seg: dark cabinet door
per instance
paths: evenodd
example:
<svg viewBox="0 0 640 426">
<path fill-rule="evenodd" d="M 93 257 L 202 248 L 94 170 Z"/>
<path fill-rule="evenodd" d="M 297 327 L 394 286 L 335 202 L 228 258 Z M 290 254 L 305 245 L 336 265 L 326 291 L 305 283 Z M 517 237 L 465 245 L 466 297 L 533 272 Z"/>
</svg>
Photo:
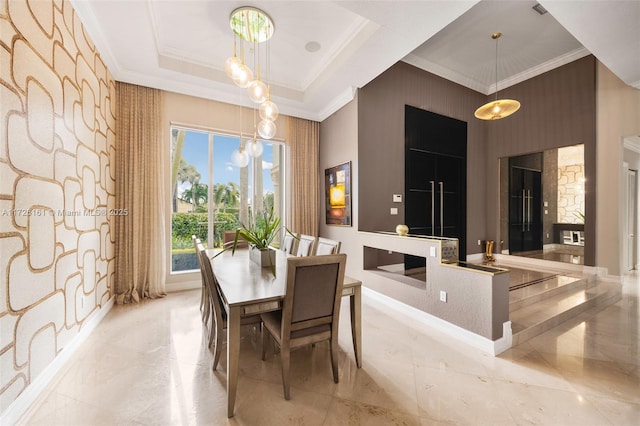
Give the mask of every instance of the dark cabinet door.
<svg viewBox="0 0 640 426">
<path fill-rule="evenodd" d="M 421 235 L 436 235 L 435 218 L 436 207 L 435 203 L 436 199 L 436 164 L 437 156 L 433 154 L 416 150 L 409 150 L 406 160 L 406 178 L 409 183 L 406 194 L 406 202 L 405 221 L 411 233 Z"/>
<path fill-rule="evenodd" d="M 457 238 L 459 242 L 459 259 L 466 260 L 466 172 L 467 128 L 466 122 L 444 116 L 407 105 L 405 109 L 405 221 L 412 234 Z M 409 256 L 405 257 L 405 269 L 420 264 Z M 420 260 L 424 267 L 424 257 Z"/>
<path fill-rule="evenodd" d="M 542 173 L 536 170 L 532 170 L 516 167 L 511 167 L 510 174 L 509 231 L 509 248 L 511 253 L 535 250 L 543 249 L 542 228 Z"/>
<path fill-rule="evenodd" d="M 459 239 L 461 243 L 464 242 L 464 234 L 462 225 L 465 219 L 465 213 L 466 209 L 464 201 L 464 191 L 465 167 L 464 160 L 460 158 L 447 156 L 439 156 L 436 169 L 437 174 L 435 182 L 436 196 L 436 231 L 435 235 L 446 237 L 455 237 Z"/>
<path fill-rule="evenodd" d="M 458 238 L 461 248 L 465 242 L 466 199 L 466 165 L 464 159 L 446 155 L 442 155 L 411 149 L 407 151 L 406 165 L 407 183 L 405 221 L 411 233 L 423 235 Z"/>
</svg>

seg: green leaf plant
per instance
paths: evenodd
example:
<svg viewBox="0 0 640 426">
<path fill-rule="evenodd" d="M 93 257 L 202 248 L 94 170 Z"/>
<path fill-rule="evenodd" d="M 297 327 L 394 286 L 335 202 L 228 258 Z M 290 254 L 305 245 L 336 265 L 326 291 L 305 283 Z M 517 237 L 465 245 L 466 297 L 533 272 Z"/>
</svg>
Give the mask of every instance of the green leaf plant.
<svg viewBox="0 0 640 426">
<path fill-rule="evenodd" d="M 241 238 L 247 242 L 253 248 L 262 251 L 268 250 L 272 248 L 272 243 L 281 230 L 280 226 L 281 222 L 280 218 L 275 216 L 272 208 L 255 215 L 255 217 L 250 217 L 248 224 L 241 224 L 241 227 L 236 230 L 234 241 L 230 243 L 214 256 L 213 255 L 212 259 L 228 250 L 232 250 L 232 254 L 234 254 L 239 244 Z M 272 262 L 270 265 L 272 273 L 276 275 L 275 266 Z M 292 235 L 290 231 L 286 230 Z M 271 263 L 271 256 L 269 258 Z"/>
</svg>

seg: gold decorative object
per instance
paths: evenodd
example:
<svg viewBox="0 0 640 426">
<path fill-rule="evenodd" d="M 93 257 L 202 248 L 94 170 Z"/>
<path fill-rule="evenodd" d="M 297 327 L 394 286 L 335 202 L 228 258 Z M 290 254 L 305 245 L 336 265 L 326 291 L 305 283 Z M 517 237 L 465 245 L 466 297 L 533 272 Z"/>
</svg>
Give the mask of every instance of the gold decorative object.
<svg viewBox="0 0 640 426">
<path fill-rule="evenodd" d="M 396 226 L 396 233 L 401 236 L 405 236 L 408 234 L 409 230 L 408 226 L 403 224 L 400 224 Z"/>
<path fill-rule="evenodd" d="M 494 241 L 492 240 L 488 240 L 487 242 L 486 240 L 485 253 L 485 260 L 488 262 L 493 262 L 496 260 L 495 259 L 493 255 Z"/>
</svg>

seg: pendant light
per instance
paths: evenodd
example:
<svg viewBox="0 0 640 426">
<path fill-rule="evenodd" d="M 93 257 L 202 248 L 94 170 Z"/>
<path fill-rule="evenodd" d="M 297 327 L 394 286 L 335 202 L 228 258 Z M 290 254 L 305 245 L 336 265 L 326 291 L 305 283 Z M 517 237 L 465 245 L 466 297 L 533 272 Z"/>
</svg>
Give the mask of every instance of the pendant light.
<svg viewBox="0 0 640 426">
<path fill-rule="evenodd" d="M 249 160 L 249 155 L 245 149 L 242 143 L 240 147 L 232 152 L 231 157 L 232 163 L 236 166 L 240 168 L 247 167 Z"/>
<path fill-rule="evenodd" d="M 264 148 L 262 142 L 258 140 L 256 132 L 257 132 L 256 127 L 256 110 L 254 109 L 253 113 L 254 119 L 254 132 L 252 140 L 247 140 L 246 146 L 246 150 L 251 157 L 256 158 L 260 157 L 262 155 Z"/>
<path fill-rule="evenodd" d="M 478 108 L 475 112 L 475 117 L 482 120 L 496 120 L 504 118 L 516 112 L 520 107 L 520 101 L 509 99 L 498 99 L 498 40 L 502 35 L 499 31 L 491 35 L 491 38 L 496 41 L 496 50 L 495 73 L 496 78 L 495 91 L 495 100 L 485 104 Z"/>
</svg>

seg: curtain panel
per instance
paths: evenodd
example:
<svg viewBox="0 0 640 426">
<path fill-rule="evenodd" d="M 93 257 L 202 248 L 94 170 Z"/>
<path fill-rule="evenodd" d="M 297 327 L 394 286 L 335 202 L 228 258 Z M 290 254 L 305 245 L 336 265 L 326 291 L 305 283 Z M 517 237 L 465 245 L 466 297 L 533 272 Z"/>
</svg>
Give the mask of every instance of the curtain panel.
<svg viewBox="0 0 640 426">
<path fill-rule="evenodd" d="M 116 88 L 117 108 L 116 119 L 115 206 L 113 218 L 115 233 L 115 291 L 117 303 L 137 302 L 142 298 L 157 298 L 165 295 L 166 247 L 166 233 L 165 229 L 167 190 L 165 175 L 165 150 L 163 146 L 161 117 L 162 107 L 162 94 L 160 90 L 117 82 Z"/>
<path fill-rule="evenodd" d="M 291 178 L 291 206 L 287 220 L 290 231 L 314 236 L 318 235 L 319 227 L 320 196 L 319 161 L 319 135 L 320 123 L 313 121 L 292 117 L 288 117 L 287 124 L 286 143 L 290 150 Z"/>
</svg>

